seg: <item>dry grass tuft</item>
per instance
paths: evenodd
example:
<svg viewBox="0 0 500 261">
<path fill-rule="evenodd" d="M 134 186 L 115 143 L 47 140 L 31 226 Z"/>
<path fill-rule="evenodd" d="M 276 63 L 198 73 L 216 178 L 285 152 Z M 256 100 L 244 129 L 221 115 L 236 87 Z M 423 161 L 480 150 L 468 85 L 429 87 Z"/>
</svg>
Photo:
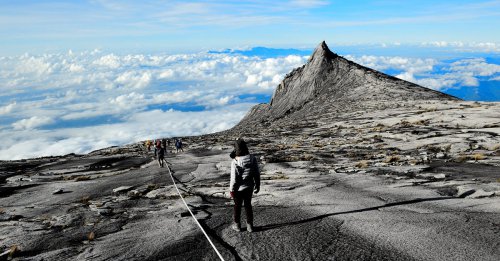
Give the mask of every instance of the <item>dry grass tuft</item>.
<svg viewBox="0 0 500 261">
<path fill-rule="evenodd" d="M 429 125 L 428 124 L 430 121 L 427 119 L 420 119 L 422 120 L 418 120 L 412 123 L 414 125 L 423 125 L 421 126 L 425 125 Z"/>
<path fill-rule="evenodd" d="M 364 160 L 362 161 L 358 161 L 360 162 L 356 163 L 355 167 L 360 168 L 367 168 L 369 164 L 368 165 L 368 161 Z"/>
<path fill-rule="evenodd" d="M 414 166 L 419 164 L 421 162 L 419 160 L 413 159 L 414 160 L 410 160 L 409 163 L 410 165 Z"/>
<path fill-rule="evenodd" d="M 401 159 L 400 158 L 398 155 L 395 155 L 387 157 L 384 161 L 384 163 L 390 163 L 397 162 Z"/>
<path fill-rule="evenodd" d="M 477 154 L 474 154 L 470 157 L 476 161 L 481 160 L 487 159 L 486 158 L 486 156 L 484 154 L 480 153 L 475 153 Z"/>
<path fill-rule="evenodd" d="M 90 232 L 87 236 L 88 241 L 93 241 L 95 238 L 95 234 L 92 230 L 92 232 Z"/>
<path fill-rule="evenodd" d="M 16 245 L 12 245 L 9 250 L 9 258 L 15 257 L 13 256 L 18 253 L 19 251 L 20 253 L 20 250 L 18 246 Z"/>
<path fill-rule="evenodd" d="M 306 161 L 310 161 L 314 160 L 314 156 L 311 154 L 305 154 L 301 156 L 301 160 Z"/>
<path fill-rule="evenodd" d="M 269 179 L 272 180 L 278 180 L 289 179 L 289 177 L 284 174 L 281 173 L 281 174 L 271 176 Z"/>
<path fill-rule="evenodd" d="M 499 178 L 495 180 L 498 181 L 496 182 L 500 183 L 500 178 Z"/>
<path fill-rule="evenodd" d="M 85 205 L 89 205 L 90 197 L 91 196 L 85 196 L 81 198 L 81 203 Z"/>
<path fill-rule="evenodd" d="M 2 208 L 0 208 L 0 214 L 6 213 L 4 212 L 6 211 Z"/>
<path fill-rule="evenodd" d="M 412 125 L 410 122 L 404 119 L 402 121 L 401 119 L 400 125 L 404 127 L 411 127 Z"/>
<path fill-rule="evenodd" d="M 148 188 L 147 186 L 148 190 L 152 191 L 150 190 L 155 190 L 160 188 L 160 185 L 158 184 L 148 184 Z"/>
<path fill-rule="evenodd" d="M 496 151 L 496 150 L 500 150 L 500 144 L 498 144 L 494 145 L 491 149 L 491 150 Z"/>
<path fill-rule="evenodd" d="M 74 179 L 74 181 L 86 181 L 91 179 L 90 176 L 86 176 L 87 175 L 83 176 L 76 176 Z"/>
<path fill-rule="evenodd" d="M 469 158 L 465 155 L 459 155 L 454 161 L 458 163 L 462 163 L 466 162 Z"/>
</svg>

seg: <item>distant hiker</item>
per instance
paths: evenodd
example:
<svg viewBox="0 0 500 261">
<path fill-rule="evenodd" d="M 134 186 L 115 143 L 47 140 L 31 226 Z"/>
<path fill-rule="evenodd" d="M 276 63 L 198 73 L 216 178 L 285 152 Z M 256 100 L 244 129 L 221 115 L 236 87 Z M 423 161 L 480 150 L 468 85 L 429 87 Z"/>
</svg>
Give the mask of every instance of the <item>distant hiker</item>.
<svg viewBox="0 0 500 261">
<path fill-rule="evenodd" d="M 155 142 L 155 158 L 157 155 L 158 150 L 161 148 L 161 141 L 158 139 L 156 139 Z"/>
<path fill-rule="evenodd" d="M 161 143 L 163 147 L 163 149 L 164 147 L 166 151 L 167 147 L 167 143 L 166 139 L 162 139 L 161 142 Z"/>
<path fill-rule="evenodd" d="M 169 148 L 171 144 L 171 140 L 169 139 L 167 139 L 167 144 Z"/>
<path fill-rule="evenodd" d="M 164 167 L 165 160 L 164 157 L 165 159 L 165 154 L 166 152 L 165 147 L 161 146 L 160 147 L 158 150 L 158 158 L 157 156 L 159 167 Z"/>
<path fill-rule="evenodd" d="M 182 145 L 183 147 L 182 140 L 180 139 L 176 139 L 175 144 L 176 149 L 176 153 L 179 153 L 177 152 L 182 151 L 183 153 L 183 150 Z"/>
<path fill-rule="evenodd" d="M 253 214 L 251 202 L 253 191 L 256 195 L 260 189 L 260 174 L 258 164 L 256 158 L 250 154 L 246 142 L 242 139 L 238 139 L 235 143 L 234 147 L 235 147 L 234 151 L 235 157 L 231 163 L 230 188 L 230 195 L 234 200 L 234 208 L 232 230 L 241 231 L 241 227 L 240 222 L 242 205 L 244 204 L 246 216 L 246 227 L 247 231 L 252 232 L 254 231 L 253 222 Z"/>
<path fill-rule="evenodd" d="M 146 146 L 148 151 L 151 151 L 151 147 L 152 143 L 151 140 L 147 140 L 146 142 Z"/>
</svg>

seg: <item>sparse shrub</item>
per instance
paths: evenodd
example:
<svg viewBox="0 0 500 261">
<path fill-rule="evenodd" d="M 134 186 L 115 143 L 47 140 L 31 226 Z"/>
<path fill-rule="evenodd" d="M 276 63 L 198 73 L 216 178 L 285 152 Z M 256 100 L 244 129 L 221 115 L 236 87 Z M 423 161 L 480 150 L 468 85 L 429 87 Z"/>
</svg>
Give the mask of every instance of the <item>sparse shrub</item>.
<svg viewBox="0 0 500 261">
<path fill-rule="evenodd" d="M 95 234 L 92 230 L 92 232 L 90 232 L 87 236 L 88 241 L 93 241 L 95 238 Z"/>
<path fill-rule="evenodd" d="M 368 161 L 362 160 L 364 161 L 358 161 L 360 162 L 356 163 L 355 167 L 360 168 L 367 168 L 368 166 Z"/>
<path fill-rule="evenodd" d="M 148 184 L 148 188 L 147 186 L 148 190 L 152 191 L 150 190 L 155 190 L 161 187 L 160 186 L 159 184 Z"/>
<path fill-rule="evenodd" d="M 20 253 L 20 250 L 18 246 L 16 245 L 12 245 L 9 250 L 9 258 L 13 258 L 19 251 Z"/>
<path fill-rule="evenodd" d="M 81 203 L 85 205 L 89 205 L 90 197 L 91 196 L 85 196 L 81 198 Z"/>
<path fill-rule="evenodd" d="M 459 155 L 454 161 L 458 163 L 463 163 L 467 161 L 468 159 L 469 158 L 465 155 Z"/>
<path fill-rule="evenodd" d="M 74 181 L 86 181 L 91 179 L 90 176 L 76 176 L 74 179 Z"/>
<path fill-rule="evenodd" d="M 269 179 L 272 180 L 276 180 L 289 179 L 289 177 L 284 174 L 281 173 L 281 174 L 271 176 Z"/>
<path fill-rule="evenodd" d="M 416 165 L 420 162 L 419 161 L 414 159 L 409 162 L 411 166 L 412 165 Z"/>
<path fill-rule="evenodd" d="M 314 156 L 310 154 L 306 154 L 302 155 L 301 159 L 305 161 L 310 161 L 314 160 Z"/>
<path fill-rule="evenodd" d="M 477 102 L 474 102 L 471 106 L 471 108 L 476 108 L 481 107 L 481 104 L 480 103 L 476 101 Z"/>
<path fill-rule="evenodd" d="M 482 150 L 488 150 L 488 149 L 485 145 L 481 144 L 477 145 L 477 148 L 475 149 Z"/>
<path fill-rule="evenodd" d="M 427 150 L 428 151 L 432 153 L 439 153 L 441 151 L 441 147 L 437 146 L 428 145 L 426 148 Z"/>
<path fill-rule="evenodd" d="M 324 144 L 318 143 L 316 143 L 312 146 L 320 148 L 324 147 Z"/>
<path fill-rule="evenodd" d="M 410 122 L 404 119 L 402 121 L 401 119 L 400 125 L 403 127 L 411 127 L 412 125 Z"/>
<path fill-rule="evenodd" d="M 428 119 L 420 119 L 422 120 L 418 120 L 414 122 L 413 121 L 413 125 L 428 125 L 429 121 Z"/>
<path fill-rule="evenodd" d="M 475 160 L 477 162 L 478 160 L 482 160 L 486 159 L 486 156 L 484 154 L 480 153 L 476 153 L 472 155 L 471 158 Z"/>
<path fill-rule="evenodd" d="M 385 158 L 384 163 L 392 163 L 397 162 L 401 159 L 400 158 L 398 155 L 394 155 L 392 156 L 386 157 L 386 160 Z"/>
<path fill-rule="evenodd" d="M 373 129 L 373 131 L 382 131 L 385 127 L 386 129 L 386 125 L 382 124 L 383 123 L 378 123 Z"/>
</svg>

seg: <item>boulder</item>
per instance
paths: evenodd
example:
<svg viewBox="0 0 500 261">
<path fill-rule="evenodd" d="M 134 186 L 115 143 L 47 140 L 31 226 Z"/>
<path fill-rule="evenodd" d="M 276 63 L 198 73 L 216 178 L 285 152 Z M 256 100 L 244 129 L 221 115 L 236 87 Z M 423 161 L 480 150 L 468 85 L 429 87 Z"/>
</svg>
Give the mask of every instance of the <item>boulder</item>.
<svg viewBox="0 0 500 261">
<path fill-rule="evenodd" d="M 458 197 L 463 198 L 473 194 L 476 190 L 466 186 L 460 186 L 456 188 L 458 189 L 458 191 L 456 195 Z"/>
<path fill-rule="evenodd" d="M 168 186 L 164 187 L 166 188 L 161 188 L 153 190 L 149 192 L 145 195 L 145 197 L 150 198 L 162 198 L 173 199 L 178 197 L 177 191 L 176 191 L 174 186 L 172 185 Z"/>
<path fill-rule="evenodd" d="M 476 191 L 475 192 L 465 198 L 477 199 L 480 198 L 491 197 L 495 195 L 495 192 L 487 192 L 481 189 Z"/>
<path fill-rule="evenodd" d="M 60 194 L 64 193 L 64 191 L 61 187 L 60 189 L 54 190 L 52 193 L 53 195 Z"/>
<path fill-rule="evenodd" d="M 113 193 L 121 193 L 129 191 L 131 188 L 132 190 L 132 186 L 120 186 L 120 187 L 113 189 Z"/>
<path fill-rule="evenodd" d="M 441 174 L 437 174 L 433 176 L 434 179 L 439 180 L 444 180 L 446 178 L 446 174 L 442 173 Z"/>
</svg>

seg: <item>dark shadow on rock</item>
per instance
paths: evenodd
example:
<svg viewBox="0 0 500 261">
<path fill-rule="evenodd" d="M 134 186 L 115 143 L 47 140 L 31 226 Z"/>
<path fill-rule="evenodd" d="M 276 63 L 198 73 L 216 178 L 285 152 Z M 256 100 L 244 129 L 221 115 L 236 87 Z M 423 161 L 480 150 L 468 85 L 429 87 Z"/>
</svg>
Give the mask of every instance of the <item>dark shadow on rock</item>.
<svg viewBox="0 0 500 261">
<path fill-rule="evenodd" d="M 362 212 L 377 210 L 384 208 L 396 206 L 413 204 L 422 202 L 433 201 L 445 200 L 450 199 L 456 199 L 456 197 L 437 197 L 433 198 L 419 198 L 411 200 L 403 201 L 399 202 L 389 203 L 379 206 L 367 208 L 355 210 L 339 212 L 330 213 L 321 215 L 306 219 L 283 223 L 266 225 L 258 227 L 255 227 L 255 231 L 257 232 L 275 229 L 287 226 L 291 226 L 310 222 L 320 220 L 327 217 L 345 214 L 359 213 Z"/>
<path fill-rule="evenodd" d="M 7 197 L 11 195 L 16 192 L 16 191 L 33 187 L 40 185 L 41 184 L 27 184 L 29 185 L 12 186 L 8 186 L 0 187 L 0 198 L 3 197 Z"/>
</svg>

